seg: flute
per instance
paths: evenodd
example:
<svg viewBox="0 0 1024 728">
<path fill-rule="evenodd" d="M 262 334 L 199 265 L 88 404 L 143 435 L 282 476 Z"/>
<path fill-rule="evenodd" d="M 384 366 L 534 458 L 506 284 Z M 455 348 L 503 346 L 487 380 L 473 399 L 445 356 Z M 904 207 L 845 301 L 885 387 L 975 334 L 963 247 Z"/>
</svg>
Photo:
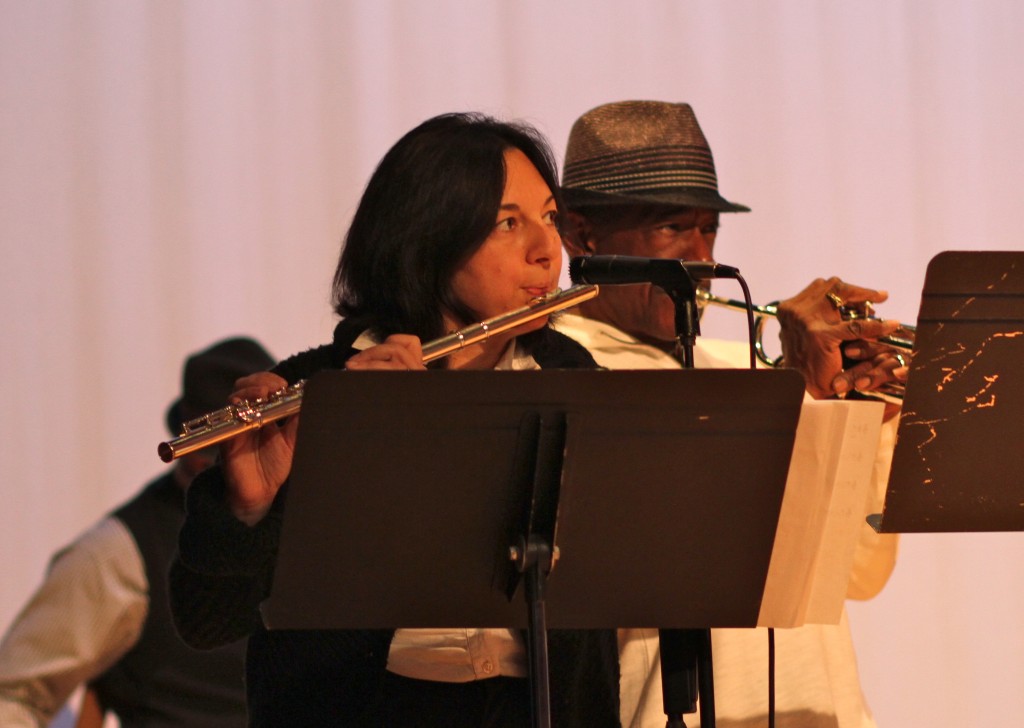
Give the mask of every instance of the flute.
<svg viewBox="0 0 1024 728">
<path fill-rule="evenodd" d="M 183 423 L 181 435 L 158 445 L 158 454 L 163 461 L 168 463 L 181 456 L 202 449 L 299 412 L 301 405 L 305 380 L 301 380 L 266 397 L 230 405 Z M 446 356 L 458 350 L 481 342 L 493 335 L 505 332 L 539 317 L 574 306 L 596 296 L 599 290 L 597 285 L 584 284 L 553 292 L 535 299 L 525 306 L 472 325 L 426 343 L 422 347 L 424 364 Z"/>
</svg>

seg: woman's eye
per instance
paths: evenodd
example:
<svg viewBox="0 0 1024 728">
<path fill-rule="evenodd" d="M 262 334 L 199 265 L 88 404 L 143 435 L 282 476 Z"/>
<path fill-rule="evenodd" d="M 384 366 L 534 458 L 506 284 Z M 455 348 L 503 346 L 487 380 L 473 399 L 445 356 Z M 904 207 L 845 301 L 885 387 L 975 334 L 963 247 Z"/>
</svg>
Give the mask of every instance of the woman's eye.
<svg viewBox="0 0 1024 728">
<path fill-rule="evenodd" d="M 515 227 L 515 223 L 514 218 L 509 217 L 498 221 L 496 224 L 495 229 L 499 231 L 511 231 Z"/>
<path fill-rule="evenodd" d="M 559 215 L 558 210 L 551 210 L 544 214 L 544 218 L 547 223 L 554 226 L 557 226 L 559 219 Z"/>
</svg>

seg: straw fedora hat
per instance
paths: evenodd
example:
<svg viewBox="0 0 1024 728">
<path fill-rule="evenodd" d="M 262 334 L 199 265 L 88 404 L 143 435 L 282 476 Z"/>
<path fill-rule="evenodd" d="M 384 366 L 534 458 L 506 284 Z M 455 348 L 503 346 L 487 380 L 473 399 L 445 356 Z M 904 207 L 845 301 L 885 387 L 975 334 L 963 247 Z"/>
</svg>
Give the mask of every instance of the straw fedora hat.
<svg viewBox="0 0 1024 728">
<path fill-rule="evenodd" d="M 574 124 L 570 132 L 564 164 L 562 191 L 568 207 L 649 203 L 702 207 L 724 212 L 748 212 L 750 208 L 727 200 L 719 194 L 715 167 L 710 147 L 689 104 L 654 101 L 622 101 L 599 106 L 585 113 Z"/>
</svg>

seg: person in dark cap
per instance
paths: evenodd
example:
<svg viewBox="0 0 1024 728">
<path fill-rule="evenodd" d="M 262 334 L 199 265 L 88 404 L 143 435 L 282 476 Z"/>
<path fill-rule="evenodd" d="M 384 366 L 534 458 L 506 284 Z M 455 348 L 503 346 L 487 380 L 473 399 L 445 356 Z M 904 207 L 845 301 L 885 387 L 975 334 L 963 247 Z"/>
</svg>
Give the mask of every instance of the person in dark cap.
<svg viewBox="0 0 1024 728">
<path fill-rule="evenodd" d="M 565 245 L 570 256 L 619 255 L 713 261 L 720 215 L 749 212 L 748 207 L 721 196 L 711 149 L 690 104 L 655 101 L 623 101 L 599 106 L 582 115 L 571 129 L 563 169 L 563 192 L 566 208 Z M 874 341 L 898 328 L 898 322 L 865 320 L 853 324 L 841 318 L 839 306 L 885 301 L 886 293 L 832 278 L 815 280 L 796 296 L 779 304 L 783 361 L 803 373 L 809 398 L 826 398 L 858 390 L 869 392 L 891 381 L 906 381 L 906 359 Z M 839 625 L 811 625 L 777 632 L 777 715 L 781 724 L 795 728 L 867 728 L 875 724 L 862 694 L 845 609 Z M 600 365 L 613 369 L 678 368 L 674 303 L 659 287 L 644 285 L 603 286 L 600 295 L 559 320 L 556 327 L 585 345 Z M 742 726 L 767 725 L 767 630 L 712 630 L 716 711 L 721 725 Z M 653 630 L 621 630 L 620 635 L 622 725 L 632 728 L 664 725 L 657 632 Z M 846 596 L 865 600 L 880 592 L 894 567 L 897 537 L 877 535 L 865 524 Z M 748 367 L 748 343 L 698 338 L 694 351 L 695 367 Z M 880 511 L 896 420 L 891 420 L 884 428 L 874 473 L 875 494 L 865 513 Z M 844 371 L 840 346 L 860 361 Z M 687 725 L 699 725 L 696 717 L 687 716 Z"/>
<path fill-rule="evenodd" d="M 166 575 L 176 548 L 178 531 L 184 518 L 184 493 L 194 477 L 213 463 L 215 448 L 180 457 L 174 466 L 52 558 L 45 580 L 15 620 L 0 645 L 0 726 L 46 726 L 78 686 L 87 685 L 88 706 L 98 706 L 97 722 L 106 710 L 116 714 L 122 727 L 141 726 L 246 726 L 243 641 L 205 653 L 189 648 L 178 636 L 171 621 Z M 186 358 L 181 396 L 167 409 L 167 426 L 172 434 L 180 434 L 183 422 L 225 406 L 238 378 L 270 368 L 275 361 L 254 339 L 231 337 Z"/>
</svg>

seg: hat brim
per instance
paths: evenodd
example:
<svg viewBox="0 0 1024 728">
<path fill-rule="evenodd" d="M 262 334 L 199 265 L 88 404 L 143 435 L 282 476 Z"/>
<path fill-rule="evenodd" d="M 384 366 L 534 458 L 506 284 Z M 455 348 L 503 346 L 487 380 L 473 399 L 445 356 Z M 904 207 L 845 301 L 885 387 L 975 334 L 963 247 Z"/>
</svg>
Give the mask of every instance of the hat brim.
<svg viewBox="0 0 1024 728">
<path fill-rule="evenodd" d="M 562 194 L 568 208 L 595 206 L 618 206 L 642 204 L 663 204 L 705 208 L 721 212 L 749 212 L 750 208 L 741 204 L 730 202 L 711 190 L 692 188 L 679 188 L 640 190 L 635 190 L 628 193 L 609 193 L 570 187 L 562 187 Z"/>
<path fill-rule="evenodd" d="M 174 435 L 181 434 L 184 417 L 182 405 L 182 401 L 179 399 L 168 408 L 166 415 L 166 424 L 169 432 Z"/>
</svg>

